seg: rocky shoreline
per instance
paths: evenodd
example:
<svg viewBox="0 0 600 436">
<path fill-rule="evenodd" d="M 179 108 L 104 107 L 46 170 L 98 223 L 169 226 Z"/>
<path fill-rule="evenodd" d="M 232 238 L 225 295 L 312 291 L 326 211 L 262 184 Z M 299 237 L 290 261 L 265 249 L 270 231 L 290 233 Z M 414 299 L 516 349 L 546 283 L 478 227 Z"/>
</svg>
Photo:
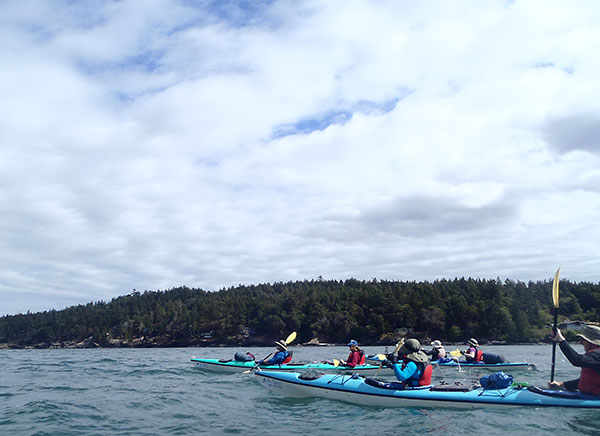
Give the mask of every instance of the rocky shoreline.
<svg viewBox="0 0 600 436">
<path fill-rule="evenodd" d="M 180 341 L 163 338 L 135 338 L 131 340 L 117 339 L 113 339 L 103 343 L 96 342 L 90 337 L 82 341 L 71 341 L 31 344 L 26 345 L 10 343 L 0 343 L 0 349 L 79 349 L 102 348 L 143 348 L 206 347 L 267 347 L 273 345 L 273 340 L 264 338 L 258 338 L 251 340 L 219 341 L 202 339 L 187 341 Z M 295 347 L 321 347 L 344 346 L 347 344 L 325 343 L 312 340 L 311 341 L 292 345 Z M 529 342 L 515 343 L 504 341 L 482 341 L 482 345 L 536 345 L 545 344 L 548 342 Z M 379 341 L 371 343 L 362 343 L 361 346 L 374 346 L 387 347 L 396 345 L 394 341 Z M 459 348 L 464 345 L 462 342 L 444 342 L 445 348 L 455 347 Z"/>
</svg>

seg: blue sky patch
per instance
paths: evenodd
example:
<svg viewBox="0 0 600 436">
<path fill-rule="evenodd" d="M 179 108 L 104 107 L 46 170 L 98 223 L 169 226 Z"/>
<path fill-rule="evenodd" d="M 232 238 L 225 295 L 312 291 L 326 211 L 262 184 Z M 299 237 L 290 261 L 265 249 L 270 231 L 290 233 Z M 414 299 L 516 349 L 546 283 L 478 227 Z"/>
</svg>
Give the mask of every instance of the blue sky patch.
<svg viewBox="0 0 600 436">
<path fill-rule="evenodd" d="M 307 117 L 301 119 L 295 123 L 284 124 L 277 127 L 272 135 L 274 139 L 297 134 L 309 134 L 315 131 L 321 131 L 332 125 L 342 125 L 352 118 L 355 113 L 369 114 L 374 112 L 385 113 L 392 111 L 400 100 L 410 94 L 410 91 L 406 91 L 402 96 L 381 102 L 377 102 L 365 100 L 358 101 L 348 109 L 338 110 L 331 110 L 325 113 Z"/>
</svg>

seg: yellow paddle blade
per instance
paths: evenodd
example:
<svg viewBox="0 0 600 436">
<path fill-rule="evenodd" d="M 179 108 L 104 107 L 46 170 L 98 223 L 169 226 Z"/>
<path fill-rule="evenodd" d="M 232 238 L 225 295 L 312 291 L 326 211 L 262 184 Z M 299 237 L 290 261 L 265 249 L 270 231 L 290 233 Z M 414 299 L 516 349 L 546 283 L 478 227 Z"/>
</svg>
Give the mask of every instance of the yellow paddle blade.
<svg viewBox="0 0 600 436">
<path fill-rule="evenodd" d="M 377 358 L 380 360 L 382 360 L 382 361 L 386 359 L 386 356 L 383 354 L 377 354 Z"/>
<path fill-rule="evenodd" d="M 294 331 L 287 337 L 285 341 L 286 345 L 290 344 L 296 337 L 297 335 L 296 331 Z"/>
<path fill-rule="evenodd" d="M 333 361 L 334 367 L 338 367 L 340 363 L 341 362 L 337 359 L 333 359 Z"/>
<path fill-rule="evenodd" d="M 553 304 L 555 308 L 559 308 L 559 279 L 560 265 L 556 272 L 554 277 L 552 289 L 552 294 Z"/>
<path fill-rule="evenodd" d="M 450 352 L 450 355 L 453 356 L 457 357 L 462 356 L 462 352 L 460 350 L 456 349 L 456 350 Z"/>
</svg>

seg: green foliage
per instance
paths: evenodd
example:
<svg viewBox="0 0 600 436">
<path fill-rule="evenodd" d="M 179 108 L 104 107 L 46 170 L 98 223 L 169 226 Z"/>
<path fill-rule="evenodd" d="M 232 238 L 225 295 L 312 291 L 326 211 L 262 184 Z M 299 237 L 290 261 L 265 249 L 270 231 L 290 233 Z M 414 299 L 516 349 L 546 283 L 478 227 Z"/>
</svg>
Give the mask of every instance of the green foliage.
<svg viewBox="0 0 600 436">
<path fill-rule="evenodd" d="M 109 302 L 99 302 L 44 312 L 4 316 L 0 318 L 0 342 L 27 345 L 56 342 L 81 341 L 88 338 L 102 345 L 115 341 L 154 341 L 161 344 L 217 344 L 248 343 L 279 339 L 294 331 L 298 332 L 298 342 L 307 341 L 316 336 L 322 341 L 344 343 L 353 338 L 363 343 L 375 343 L 396 336 L 399 329 L 406 329 L 423 338 L 461 341 L 471 336 L 483 340 L 501 340 L 519 342 L 544 340 L 547 336 L 552 318 L 551 281 L 523 282 L 461 278 L 431 282 L 363 281 L 352 279 L 341 281 L 317 280 L 232 287 L 215 292 L 180 287 L 165 291 L 136 292 L 116 298 Z M 560 282 L 561 296 L 559 311 L 561 319 L 600 321 L 600 284 L 567 282 Z"/>
</svg>

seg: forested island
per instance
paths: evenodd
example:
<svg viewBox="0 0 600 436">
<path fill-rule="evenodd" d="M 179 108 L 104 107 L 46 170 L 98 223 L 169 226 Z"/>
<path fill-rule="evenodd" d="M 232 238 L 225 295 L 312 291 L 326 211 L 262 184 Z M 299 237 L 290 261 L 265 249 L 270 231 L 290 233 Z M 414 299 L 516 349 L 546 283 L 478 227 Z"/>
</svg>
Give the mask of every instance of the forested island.
<svg viewBox="0 0 600 436">
<path fill-rule="evenodd" d="M 452 280 L 437 280 L 432 282 L 336 280 L 314 280 L 232 287 L 215 292 L 183 287 L 162 291 L 133 292 L 106 302 L 100 301 L 58 310 L 4 316 L 0 318 L 0 344 L 5 348 L 96 347 L 136 346 L 141 347 L 167 346 L 272 345 L 272 340 L 283 338 L 293 331 L 298 333 L 297 343 L 309 342 L 346 343 L 351 337 L 366 345 L 394 343 L 400 335 L 408 334 L 423 339 L 433 338 L 453 342 L 476 336 L 480 341 L 494 341 L 510 343 L 527 343 L 545 340 L 552 317 L 551 281 L 528 282 L 457 278 Z M 600 283 L 562 281 L 560 285 L 560 319 L 600 322 Z"/>
</svg>

